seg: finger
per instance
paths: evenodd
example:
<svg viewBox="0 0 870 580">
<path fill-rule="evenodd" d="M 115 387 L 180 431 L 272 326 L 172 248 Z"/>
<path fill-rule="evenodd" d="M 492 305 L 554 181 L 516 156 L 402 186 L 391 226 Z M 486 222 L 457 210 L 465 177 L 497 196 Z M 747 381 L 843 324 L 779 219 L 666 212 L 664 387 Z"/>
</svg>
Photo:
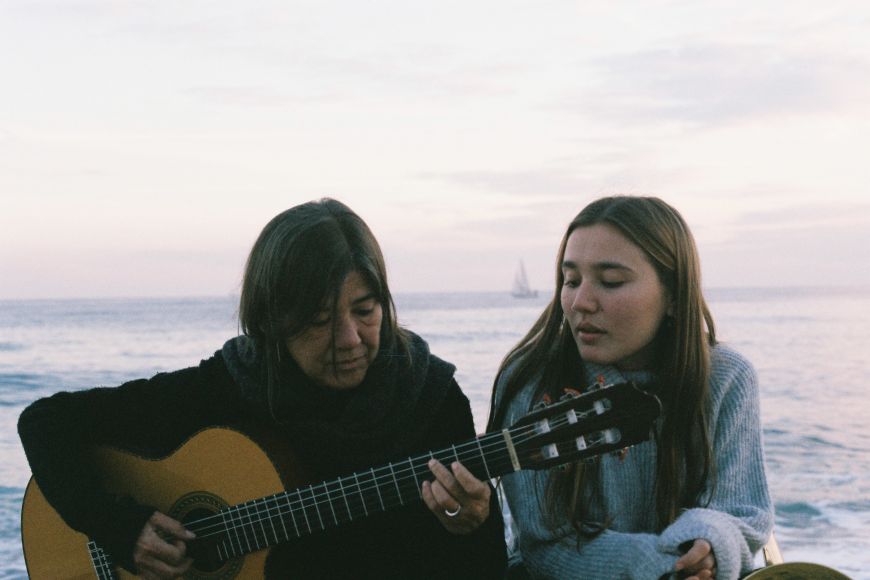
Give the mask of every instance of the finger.
<svg viewBox="0 0 870 580">
<path fill-rule="evenodd" d="M 187 529 L 178 521 L 160 512 L 154 512 L 149 520 L 156 528 L 176 538 L 184 540 L 189 540 L 196 537 L 195 533 Z"/>
<path fill-rule="evenodd" d="M 490 487 L 485 483 L 476 477 L 460 462 L 454 462 L 451 466 L 452 472 L 457 482 L 463 489 L 468 497 L 484 499 L 488 500 L 490 495 Z"/>
<path fill-rule="evenodd" d="M 701 539 L 697 539 L 689 550 L 677 560 L 675 567 L 676 570 L 688 569 L 692 570 L 697 569 L 698 564 L 711 553 L 711 545 L 705 540 Z"/>
<path fill-rule="evenodd" d="M 438 503 L 432 490 L 432 484 L 425 480 L 422 487 L 422 495 L 425 503 L 430 510 L 446 530 L 455 534 L 466 534 L 476 529 L 477 525 L 473 523 L 466 522 L 465 519 L 458 514 L 454 517 L 447 516 L 445 512 L 445 507 Z"/>
<path fill-rule="evenodd" d="M 443 510 L 454 512 L 458 509 L 462 510 L 463 506 L 461 501 L 452 494 L 440 483 L 442 482 L 436 480 L 432 482 L 430 488 L 436 501 Z"/>
<path fill-rule="evenodd" d="M 157 558 L 150 557 L 140 561 L 135 561 L 140 575 L 144 578 L 177 578 L 186 572 L 192 563 L 192 559 L 187 558 L 175 566 Z"/>
<path fill-rule="evenodd" d="M 428 465 L 431 471 L 436 478 L 434 483 L 438 483 L 452 496 L 460 503 L 466 494 L 464 489 L 450 470 L 442 464 L 436 460 L 432 459 Z"/>
<path fill-rule="evenodd" d="M 170 538 L 171 544 L 159 534 L 157 529 L 149 520 L 144 527 L 134 546 L 134 559 L 139 567 L 155 568 L 163 573 L 162 567 L 152 563 L 156 562 L 164 563 L 172 567 L 184 565 L 185 561 L 186 545 L 182 540 Z"/>
<path fill-rule="evenodd" d="M 426 505 L 434 514 L 440 518 L 443 514 L 443 509 L 435 498 L 431 488 L 431 483 L 428 481 L 424 481 L 421 490 L 423 500 Z"/>
</svg>

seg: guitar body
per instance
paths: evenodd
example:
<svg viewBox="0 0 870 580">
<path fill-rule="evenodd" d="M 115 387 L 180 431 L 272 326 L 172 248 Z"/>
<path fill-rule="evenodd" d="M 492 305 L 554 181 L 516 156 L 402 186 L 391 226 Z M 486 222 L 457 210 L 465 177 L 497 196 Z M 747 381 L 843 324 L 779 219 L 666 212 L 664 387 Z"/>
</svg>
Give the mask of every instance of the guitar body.
<svg viewBox="0 0 870 580">
<path fill-rule="evenodd" d="M 111 492 L 131 496 L 141 503 L 157 507 L 161 511 L 181 521 L 216 512 L 224 507 L 284 491 L 286 482 L 282 480 L 272 460 L 257 443 L 239 432 L 228 428 L 210 428 L 196 434 L 170 455 L 162 459 L 152 460 L 112 448 L 99 448 L 96 453 L 97 468 L 104 478 L 103 486 Z M 22 540 L 28 572 L 32 580 L 64 578 L 91 579 L 96 577 L 88 546 L 88 537 L 68 527 L 46 500 L 35 481 L 31 479 L 26 491 L 22 511 Z M 192 579 L 263 578 L 268 549 L 227 562 L 216 570 L 193 570 L 185 576 Z M 116 566 L 116 577 L 123 579 L 137 577 Z"/>
<path fill-rule="evenodd" d="M 755 571 L 744 577 L 743 580 L 850 580 L 847 576 L 831 568 L 819 564 L 799 562 L 788 562 L 765 567 Z"/>
<path fill-rule="evenodd" d="M 488 479 L 523 469 L 543 469 L 620 450 L 648 439 L 661 408 L 658 398 L 628 382 L 595 389 L 528 414 L 508 428 L 441 449 L 363 470 L 330 481 L 302 486 L 311 479 L 295 459 L 289 444 L 272 433 L 244 426 L 254 439 L 230 428 L 209 428 L 198 433 L 165 458 L 151 459 L 111 448 L 95 449 L 94 466 L 101 487 L 116 494 L 130 496 L 182 522 L 198 537 L 186 544 L 195 566 L 184 576 L 189 580 L 221 580 L 265 577 L 270 547 L 422 500 L 421 482 L 433 480 L 428 464 L 433 458 L 445 465 L 460 460 L 478 479 Z M 22 508 L 22 543 L 29 576 L 36 580 L 62 578 L 110 580 L 136 577 L 115 568 L 101 549 L 83 535 L 70 529 L 46 501 L 35 481 L 30 480 Z"/>
</svg>

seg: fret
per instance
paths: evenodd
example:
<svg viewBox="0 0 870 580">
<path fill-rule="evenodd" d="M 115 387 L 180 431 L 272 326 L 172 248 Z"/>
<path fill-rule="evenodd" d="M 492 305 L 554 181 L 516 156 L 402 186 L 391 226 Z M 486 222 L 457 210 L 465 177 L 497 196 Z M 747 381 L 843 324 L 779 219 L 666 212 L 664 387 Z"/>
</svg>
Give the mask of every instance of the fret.
<svg viewBox="0 0 870 580">
<path fill-rule="evenodd" d="M 386 510 L 386 509 L 377 479 L 374 472 L 373 467 L 370 471 L 372 475 L 372 480 L 380 502 L 382 510 Z"/>
<path fill-rule="evenodd" d="M 389 463 L 389 467 L 397 493 L 400 504 L 404 506 L 404 501 L 402 495 L 394 469 L 392 463 Z"/>
<path fill-rule="evenodd" d="M 328 482 L 323 484 L 326 494 L 327 502 L 333 515 L 333 519 L 336 525 L 340 524 L 339 523 L 332 501 L 329 494 L 329 486 Z"/>
<path fill-rule="evenodd" d="M 247 544 L 248 552 L 252 551 L 250 541 L 247 534 L 244 521 L 242 516 L 241 509 L 245 504 L 234 508 L 238 515 L 238 519 L 240 523 L 239 528 L 245 540 L 246 546 Z"/>
<path fill-rule="evenodd" d="M 354 478 L 356 482 L 358 492 L 360 496 L 362 503 L 365 515 L 368 516 L 368 512 L 362 488 L 360 484 L 359 479 L 356 473 L 354 473 Z"/>
<path fill-rule="evenodd" d="M 301 533 L 297 524 L 293 506 L 290 500 L 290 494 L 285 492 L 284 497 L 288 507 L 289 512 L 297 537 L 301 537 Z"/>
<path fill-rule="evenodd" d="M 252 501 L 247 503 L 251 506 L 247 509 L 250 517 L 250 509 L 253 508 L 255 515 L 253 519 L 252 517 L 250 526 L 254 535 L 254 539 L 258 550 L 263 548 L 260 545 L 259 535 L 256 530 L 256 523 L 260 523 L 260 528 L 263 533 L 263 543 L 268 546 L 267 534 L 264 526 L 263 519 L 260 514 L 260 502 Z"/>
<path fill-rule="evenodd" d="M 338 481 L 341 492 L 342 497 L 344 501 L 348 514 L 349 520 L 353 521 L 353 516 L 348 500 L 347 495 L 344 490 L 341 477 L 339 476 Z"/>
<path fill-rule="evenodd" d="M 284 521 L 284 518 L 281 510 L 280 503 L 279 494 L 276 494 L 272 496 L 273 498 L 274 506 L 275 510 L 275 514 L 270 517 L 270 521 L 273 521 L 276 517 L 281 525 L 285 539 L 289 539 L 290 537 Z M 277 538 L 277 532 L 276 534 L 276 543 L 280 542 Z M 273 525 L 273 530 L 274 528 L 274 522 Z"/>
<path fill-rule="evenodd" d="M 310 534 L 312 530 L 305 506 L 304 502 L 302 499 L 301 489 L 297 489 L 296 492 L 299 498 L 302 513 L 305 519 L 305 522 Z"/>
<path fill-rule="evenodd" d="M 316 497 L 314 493 L 314 489 L 313 486 L 309 486 L 308 488 L 311 494 L 312 501 L 320 523 L 320 530 L 325 529 L 325 526 Z"/>
<path fill-rule="evenodd" d="M 453 454 L 457 462 L 460 462 L 460 459 L 457 451 L 455 445 L 451 445 L 452 451 L 453 449 Z"/>
<path fill-rule="evenodd" d="M 224 522 L 224 526 L 227 531 L 229 537 L 230 545 L 232 549 L 232 555 L 235 556 L 242 554 L 242 548 L 241 541 L 238 535 L 238 531 L 233 522 L 232 513 L 232 508 L 230 508 L 221 511 Z M 231 532 L 235 534 L 235 539 L 239 546 L 239 552 L 237 555 Z M 227 517 L 229 517 L 230 521 L 227 521 Z"/>
<path fill-rule="evenodd" d="M 486 471 L 487 479 L 493 479 L 491 474 L 486 460 L 486 456 L 481 445 L 479 438 L 474 438 L 485 470 Z"/>
<path fill-rule="evenodd" d="M 448 465 L 449 463 L 448 459 L 449 455 L 449 450 L 440 450 L 437 455 L 429 454 L 443 465 Z"/>
<path fill-rule="evenodd" d="M 266 511 L 266 518 L 268 521 L 272 530 L 273 539 L 276 544 L 280 541 L 278 537 L 277 530 L 274 524 L 274 519 L 276 516 L 272 512 L 272 508 L 269 503 L 271 501 L 276 509 L 274 511 L 281 515 L 277 507 L 276 496 L 272 495 L 265 503 Z"/>
<path fill-rule="evenodd" d="M 115 580 L 116 577 L 113 570 L 113 564 L 108 554 L 93 541 L 89 541 L 87 545 L 91 557 L 91 561 L 98 580 Z"/>
<path fill-rule="evenodd" d="M 415 493 L 418 497 L 422 499 L 422 490 L 420 481 L 417 475 L 417 469 L 413 462 L 412 458 L 409 457 L 407 461 L 411 469 L 411 472 L 414 478 L 415 484 Z"/>
</svg>

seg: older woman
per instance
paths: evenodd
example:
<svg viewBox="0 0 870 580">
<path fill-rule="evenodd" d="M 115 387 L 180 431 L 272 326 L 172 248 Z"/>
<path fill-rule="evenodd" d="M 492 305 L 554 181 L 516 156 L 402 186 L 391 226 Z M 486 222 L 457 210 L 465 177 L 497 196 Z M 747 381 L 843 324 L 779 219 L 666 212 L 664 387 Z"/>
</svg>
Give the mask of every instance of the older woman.
<svg viewBox="0 0 870 580">
<path fill-rule="evenodd" d="M 398 326 L 381 251 L 367 225 L 345 205 L 328 198 L 292 207 L 268 223 L 251 249 L 244 276 L 239 316 L 243 335 L 229 340 L 211 357 L 197 366 L 110 388 L 60 393 L 34 403 L 21 414 L 19 431 L 36 481 L 49 501 L 70 527 L 84 532 L 104 548 L 121 566 L 148 578 L 177 578 L 193 565 L 185 548 L 195 535 L 176 520 L 131 498 L 115 496 L 104 490 L 84 459 L 95 445 L 112 445 L 160 456 L 178 447 L 195 432 L 212 425 L 254 425 L 289 444 L 318 480 L 347 475 L 474 437 L 470 404 L 453 378 L 454 367 L 431 354 L 425 340 Z M 490 487 L 477 480 L 458 462 L 447 466 L 431 461 L 432 474 L 419 484 L 421 501 L 273 548 L 265 570 L 267 576 L 309 578 L 472 578 L 501 577 L 505 559 L 501 519 Z"/>
</svg>

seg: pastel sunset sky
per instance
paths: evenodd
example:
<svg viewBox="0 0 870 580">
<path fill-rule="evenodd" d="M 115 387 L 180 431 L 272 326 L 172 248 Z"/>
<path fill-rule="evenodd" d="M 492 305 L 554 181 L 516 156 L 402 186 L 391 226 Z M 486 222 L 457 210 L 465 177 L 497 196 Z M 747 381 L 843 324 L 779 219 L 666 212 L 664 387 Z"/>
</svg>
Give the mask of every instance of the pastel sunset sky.
<svg viewBox="0 0 870 580">
<path fill-rule="evenodd" d="M 533 287 L 550 291 L 556 248 L 566 224 L 589 200 L 615 193 L 658 195 L 677 207 L 695 231 L 708 287 L 870 285 L 870 3 L 859 1 L 520 1 L 192 0 L 0 0 L 0 298 L 223 295 L 237 293 L 245 255 L 264 224 L 279 211 L 322 195 L 341 199 L 366 218 L 384 248 L 394 291 L 509 290 L 518 259 L 524 259 Z"/>
</svg>

